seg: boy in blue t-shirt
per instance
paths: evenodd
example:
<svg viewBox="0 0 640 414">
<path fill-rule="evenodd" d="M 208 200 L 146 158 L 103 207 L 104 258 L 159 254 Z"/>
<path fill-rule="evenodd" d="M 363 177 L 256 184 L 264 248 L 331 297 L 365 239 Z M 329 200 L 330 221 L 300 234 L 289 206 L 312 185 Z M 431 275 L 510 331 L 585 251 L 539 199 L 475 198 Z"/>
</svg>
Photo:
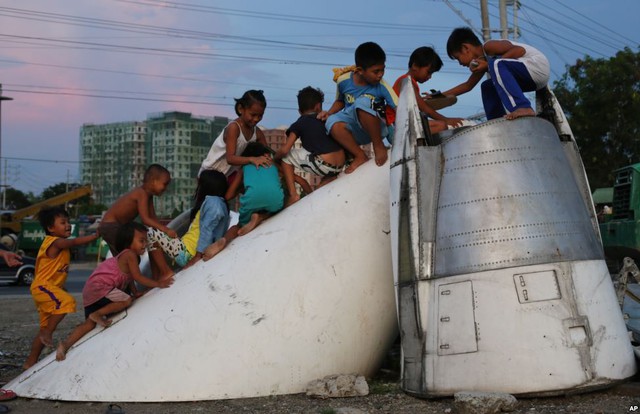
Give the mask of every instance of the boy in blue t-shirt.
<svg viewBox="0 0 640 414">
<path fill-rule="evenodd" d="M 355 70 L 343 74 L 337 78 L 337 95 L 335 101 L 329 110 L 320 114 L 319 118 L 326 121 L 326 128 L 333 138 L 355 157 L 344 171 L 349 174 L 369 159 L 360 146 L 372 143 L 375 157 L 375 161 L 378 166 L 384 165 L 387 160 L 387 150 L 383 143 L 383 139 L 388 133 L 384 111 L 387 105 L 394 109 L 397 105 L 397 95 L 393 90 L 382 78 L 384 74 L 386 57 L 385 53 L 380 46 L 372 42 L 367 42 L 358 46 L 355 52 Z"/>
</svg>

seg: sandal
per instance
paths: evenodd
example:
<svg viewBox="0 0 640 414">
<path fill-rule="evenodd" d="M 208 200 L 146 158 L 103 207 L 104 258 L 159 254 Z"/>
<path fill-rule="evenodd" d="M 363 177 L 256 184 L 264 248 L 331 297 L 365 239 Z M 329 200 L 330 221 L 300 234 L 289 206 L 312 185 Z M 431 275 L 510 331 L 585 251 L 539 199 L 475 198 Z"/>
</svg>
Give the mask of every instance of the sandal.
<svg viewBox="0 0 640 414">
<path fill-rule="evenodd" d="M 109 404 L 105 412 L 107 414 L 124 414 L 125 412 L 122 408 L 122 407 L 116 404 Z"/>
<path fill-rule="evenodd" d="M 12 400 L 17 398 L 17 394 L 14 392 L 10 390 L 2 389 L 0 389 L 0 401 L 7 401 Z"/>
</svg>

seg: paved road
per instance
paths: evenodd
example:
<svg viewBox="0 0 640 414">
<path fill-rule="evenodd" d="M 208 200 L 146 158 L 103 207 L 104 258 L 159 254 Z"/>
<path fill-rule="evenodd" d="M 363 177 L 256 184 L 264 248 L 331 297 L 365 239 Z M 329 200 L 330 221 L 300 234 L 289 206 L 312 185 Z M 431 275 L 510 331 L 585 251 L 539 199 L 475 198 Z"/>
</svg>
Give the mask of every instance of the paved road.
<svg viewBox="0 0 640 414">
<path fill-rule="evenodd" d="M 81 293 L 85 282 L 97 264 L 94 260 L 89 262 L 73 262 L 71 263 L 66 285 L 67 290 L 72 294 Z M 16 286 L 8 284 L 0 283 L 0 297 L 17 297 L 30 295 L 29 287 L 25 286 Z"/>
</svg>

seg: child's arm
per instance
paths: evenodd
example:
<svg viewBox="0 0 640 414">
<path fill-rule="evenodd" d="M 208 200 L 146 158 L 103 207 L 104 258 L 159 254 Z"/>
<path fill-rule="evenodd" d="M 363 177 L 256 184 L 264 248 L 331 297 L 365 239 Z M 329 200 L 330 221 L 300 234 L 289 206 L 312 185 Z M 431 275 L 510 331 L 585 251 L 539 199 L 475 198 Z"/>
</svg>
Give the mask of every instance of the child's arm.
<svg viewBox="0 0 640 414">
<path fill-rule="evenodd" d="M 135 198 L 139 215 L 142 222 L 146 226 L 155 228 L 167 234 L 169 237 L 174 238 L 178 237 L 177 233 L 173 230 L 164 225 L 158 221 L 154 208 L 152 196 L 145 192 L 144 190 L 140 189 L 140 191 L 136 191 Z"/>
<path fill-rule="evenodd" d="M 526 51 L 522 46 L 518 46 L 513 44 L 507 40 L 493 40 L 485 42 L 484 49 L 487 55 L 492 56 L 499 56 L 504 59 L 517 59 L 525 55 Z"/>
<path fill-rule="evenodd" d="M 486 70 L 486 62 L 483 63 L 484 69 L 483 71 L 479 65 L 477 68 L 471 68 L 472 73 L 468 79 L 468 80 L 442 93 L 449 96 L 457 96 L 468 92 L 474 88 L 479 82 L 482 78 Z"/>
<path fill-rule="evenodd" d="M 63 250 L 71 248 L 77 246 L 90 243 L 96 240 L 99 236 L 97 233 L 96 234 L 69 239 L 59 238 L 50 245 L 47 249 L 46 253 L 49 258 L 53 258 L 57 257 L 59 253 Z"/>
<path fill-rule="evenodd" d="M 274 157 L 276 159 L 281 159 L 285 157 L 290 151 L 298 137 L 294 132 L 289 132 L 289 133 L 286 140 L 284 144 L 276 153 Z"/>
<path fill-rule="evenodd" d="M 344 102 L 340 100 L 336 100 L 332 105 L 328 111 L 322 111 L 318 114 L 317 118 L 323 121 L 326 121 L 329 115 L 336 113 L 343 109 L 345 106 Z"/>
<path fill-rule="evenodd" d="M 462 125 L 462 118 L 448 118 L 440 114 L 435 110 L 427 103 L 425 101 L 420 94 L 419 88 L 414 86 L 414 90 L 417 103 L 419 110 L 434 119 L 444 121 L 448 125 L 455 127 Z"/>
<path fill-rule="evenodd" d="M 229 187 L 225 195 L 225 198 L 227 201 L 232 199 L 236 197 L 239 191 L 241 185 L 243 181 L 243 171 L 239 170 L 230 186 Z"/>
<path fill-rule="evenodd" d="M 243 166 L 241 165 L 254 164 L 256 167 L 261 166 L 269 167 L 272 162 L 271 158 L 268 154 L 258 157 L 244 157 L 236 154 L 237 148 L 237 142 L 240 132 L 240 127 L 235 122 L 231 123 L 225 128 L 223 136 L 226 146 L 226 152 L 225 157 L 228 164 Z M 262 139 L 264 145 L 266 145 L 266 139 L 262 131 L 258 130 L 257 135 L 258 140 Z"/>
<path fill-rule="evenodd" d="M 173 277 L 157 281 L 142 275 L 139 268 L 138 257 L 133 251 L 127 251 L 118 258 L 118 265 L 123 272 L 130 274 L 134 281 L 135 281 L 146 287 L 154 287 L 165 288 L 173 284 Z"/>
</svg>

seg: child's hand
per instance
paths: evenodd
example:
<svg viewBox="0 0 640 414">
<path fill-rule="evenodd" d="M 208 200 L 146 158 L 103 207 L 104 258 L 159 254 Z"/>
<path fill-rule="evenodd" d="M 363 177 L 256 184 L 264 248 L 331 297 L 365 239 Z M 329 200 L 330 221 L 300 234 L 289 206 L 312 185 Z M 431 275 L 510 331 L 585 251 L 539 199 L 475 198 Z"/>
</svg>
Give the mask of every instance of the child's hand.
<svg viewBox="0 0 640 414">
<path fill-rule="evenodd" d="M 480 58 L 474 59 L 470 62 L 469 67 L 470 71 L 474 73 L 479 72 L 486 72 L 488 68 L 488 64 L 485 58 L 481 57 Z"/>
<path fill-rule="evenodd" d="M 318 113 L 317 118 L 318 119 L 322 121 L 326 121 L 329 116 L 329 113 L 326 111 L 322 111 Z"/>
<path fill-rule="evenodd" d="M 461 118 L 446 118 L 445 121 L 446 124 L 451 126 L 454 127 L 459 127 L 463 125 L 463 119 Z"/>
<path fill-rule="evenodd" d="M 264 155 L 257 157 L 251 157 L 250 160 L 257 168 L 261 166 L 266 167 L 264 168 L 271 166 L 273 161 L 272 160 L 271 156 L 268 154 L 264 154 Z"/>
<path fill-rule="evenodd" d="M 175 230 L 171 229 L 167 229 L 167 231 L 165 233 L 171 238 L 177 238 L 178 236 Z"/>
<path fill-rule="evenodd" d="M 158 281 L 158 287 L 161 288 L 166 288 L 172 285 L 174 281 L 173 275 L 172 277 L 171 277 L 161 280 Z"/>
</svg>

